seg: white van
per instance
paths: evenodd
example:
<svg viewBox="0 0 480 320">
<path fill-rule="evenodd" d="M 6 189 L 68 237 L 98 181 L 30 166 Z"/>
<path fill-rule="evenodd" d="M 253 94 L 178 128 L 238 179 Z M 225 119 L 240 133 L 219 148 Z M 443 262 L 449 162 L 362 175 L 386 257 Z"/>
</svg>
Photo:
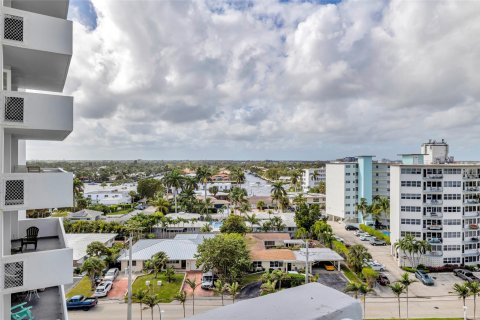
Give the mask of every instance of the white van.
<svg viewBox="0 0 480 320">
<path fill-rule="evenodd" d="M 203 273 L 202 278 L 201 288 L 204 289 L 208 290 L 213 288 L 214 286 L 214 276 L 212 272 L 211 271 Z"/>
</svg>

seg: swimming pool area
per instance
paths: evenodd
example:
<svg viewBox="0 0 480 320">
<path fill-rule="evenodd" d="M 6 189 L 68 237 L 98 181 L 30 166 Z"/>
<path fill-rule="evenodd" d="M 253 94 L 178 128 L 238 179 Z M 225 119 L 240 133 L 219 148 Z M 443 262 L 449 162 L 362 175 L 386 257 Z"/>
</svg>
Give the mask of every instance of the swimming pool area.
<svg viewBox="0 0 480 320">
<path fill-rule="evenodd" d="M 210 224 L 212 228 L 212 231 L 215 232 L 220 232 L 220 229 L 223 223 L 224 222 L 218 221 L 211 221 Z"/>
<path fill-rule="evenodd" d="M 383 234 L 387 236 L 390 236 L 390 231 L 384 230 L 386 231 L 382 231 Z"/>
</svg>

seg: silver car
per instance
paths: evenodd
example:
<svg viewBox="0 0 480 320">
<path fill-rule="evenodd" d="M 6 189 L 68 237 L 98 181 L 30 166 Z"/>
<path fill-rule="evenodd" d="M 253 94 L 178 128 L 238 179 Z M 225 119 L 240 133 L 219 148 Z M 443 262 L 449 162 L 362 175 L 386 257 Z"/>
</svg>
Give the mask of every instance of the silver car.
<svg viewBox="0 0 480 320">
<path fill-rule="evenodd" d="M 108 270 L 103 279 L 106 281 L 111 281 L 113 282 L 115 280 L 119 273 L 119 269 L 117 268 L 113 268 Z"/>
</svg>

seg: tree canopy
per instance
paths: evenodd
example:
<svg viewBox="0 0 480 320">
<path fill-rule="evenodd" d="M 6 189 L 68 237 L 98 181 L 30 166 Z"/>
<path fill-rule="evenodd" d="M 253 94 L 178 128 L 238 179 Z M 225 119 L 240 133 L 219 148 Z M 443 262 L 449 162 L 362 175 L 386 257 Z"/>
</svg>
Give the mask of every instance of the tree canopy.
<svg viewBox="0 0 480 320">
<path fill-rule="evenodd" d="M 248 230 L 248 228 L 245 223 L 244 218 L 238 215 L 233 215 L 233 214 L 226 217 L 228 218 L 224 220 L 220 230 L 223 233 L 232 233 L 245 234 Z"/>
<path fill-rule="evenodd" d="M 156 193 L 162 189 L 162 184 L 160 180 L 154 179 L 143 179 L 138 182 L 137 190 L 138 194 L 142 197 L 151 198 L 153 198 Z"/>
<path fill-rule="evenodd" d="M 307 230 L 311 230 L 312 226 L 321 218 L 321 214 L 320 209 L 318 205 L 313 205 L 309 206 L 304 203 L 298 206 L 295 211 L 295 215 L 294 219 L 296 224 L 298 228 L 303 228 Z"/>
</svg>

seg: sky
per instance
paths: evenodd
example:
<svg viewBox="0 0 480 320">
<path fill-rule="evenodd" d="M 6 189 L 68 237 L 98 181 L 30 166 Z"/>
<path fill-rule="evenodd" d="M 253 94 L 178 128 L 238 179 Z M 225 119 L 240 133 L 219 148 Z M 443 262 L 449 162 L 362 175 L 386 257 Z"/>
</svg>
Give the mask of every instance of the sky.
<svg viewBox="0 0 480 320">
<path fill-rule="evenodd" d="M 211 0 L 186 1 L 102 0 L 70 0 L 69 17 L 73 22 L 74 48 L 64 94 L 74 96 L 74 132 L 63 142 L 27 142 L 28 159 L 138 159 L 325 160 L 370 153 L 380 158 L 396 159 L 398 153 L 419 152 L 420 144 L 429 139 L 447 139 L 452 156 L 460 160 L 480 160 L 480 149 L 475 146 L 480 133 L 480 74 L 479 70 L 480 56 L 480 3 L 473 1 L 309 1 L 263 0 L 259 1 Z"/>
</svg>

